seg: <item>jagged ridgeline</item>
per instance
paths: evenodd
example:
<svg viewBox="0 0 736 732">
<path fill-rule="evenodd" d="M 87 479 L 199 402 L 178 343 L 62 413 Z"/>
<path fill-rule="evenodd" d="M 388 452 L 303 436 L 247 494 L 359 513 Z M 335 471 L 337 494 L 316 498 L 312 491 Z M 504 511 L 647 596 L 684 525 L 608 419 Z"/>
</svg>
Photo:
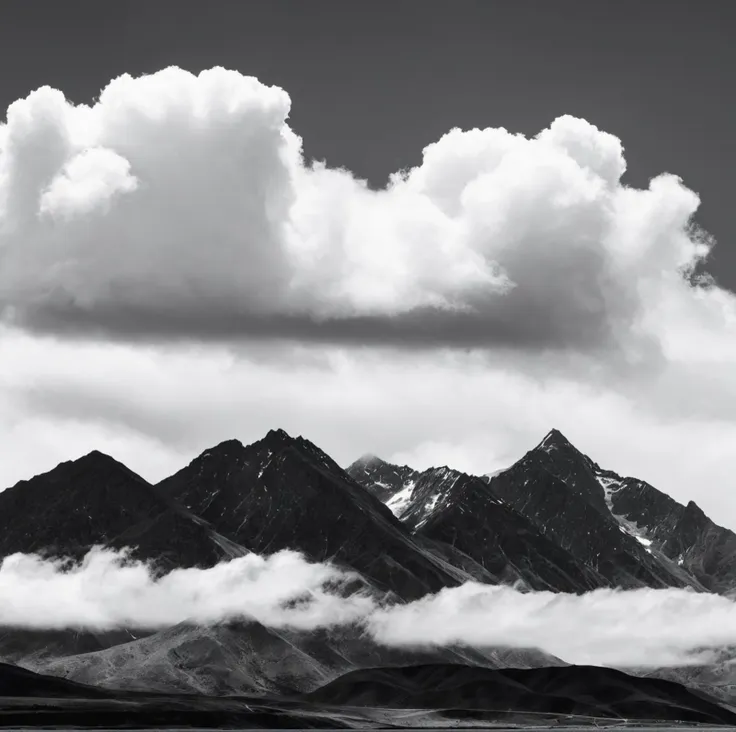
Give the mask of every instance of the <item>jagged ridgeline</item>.
<svg viewBox="0 0 736 732">
<path fill-rule="evenodd" d="M 232 439 L 208 449 L 176 473 L 154 486 L 113 458 L 95 451 L 0 492 L 0 558 L 18 552 L 82 558 L 91 547 L 128 548 L 134 557 L 150 562 L 159 574 L 175 568 L 206 567 L 252 552 L 264 555 L 291 548 L 318 562 L 328 560 L 356 574 L 356 588 L 389 602 L 407 602 L 468 581 L 512 585 L 520 590 L 580 593 L 603 587 L 688 587 L 700 592 L 733 593 L 736 583 L 736 534 L 713 523 L 694 503 L 683 506 L 647 483 L 604 470 L 555 430 L 510 467 L 491 476 L 472 476 L 442 466 L 421 472 L 367 455 L 344 469 L 310 441 L 276 429 L 249 446 Z M 486 668 L 560 666 L 565 662 L 534 650 L 448 648 L 410 651 L 379 647 L 355 628 L 305 633 L 240 622 L 208 627 L 182 625 L 155 633 L 132 627 L 113 632 L 1 630 L 0 658 L 79 681 L 121 688 L 143 688 L 214 693 L 308 691 L 355 668 L 426 663 L 462 663 Z"/>
</svg>

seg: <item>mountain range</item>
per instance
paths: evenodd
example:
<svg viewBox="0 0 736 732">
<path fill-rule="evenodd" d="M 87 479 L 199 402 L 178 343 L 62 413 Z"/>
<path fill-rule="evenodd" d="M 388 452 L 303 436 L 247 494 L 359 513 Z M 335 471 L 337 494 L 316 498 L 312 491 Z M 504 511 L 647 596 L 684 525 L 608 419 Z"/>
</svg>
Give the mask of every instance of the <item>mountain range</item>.
<svg viewBox="0 0 736 732">
<path fill-rule="evenodd" d="M 265 555 L 291 548 L 318 562 L 328 560 L 354 574 L 357 589 L 389 603 L 405 603 L 469 581 L 511 585 L 522 591 L 582 593 L 598 588 L 684 588 L 730 596 L 736 593 L 736 534 L 710 520 L 693 501 L 684 506 L 646 482 L 601 468 L 555 429 L 511 466 L 492 475 L 473 476 L 443 466 L 419 471 L 367 454 L 344 469 L 309 440 L 276 429 L 249 446 L 232 439 L 208 449 L 175 474 L 153 485 L 113 458 L 95 451 L 0 492 L 0 559 L 19 552 L 80 560 L 93 546 L 126 549 L 162 574 L 176 568 L 206 567 L 252 552 Z M 501 669 L 566 669 L 565 661 L 533 649 L 451 647 L 397 650 L 376 645 L 358 627 L 313 631 L 273 629 L 252 621 L 202 627 L 190 622 L 155 632 L 137 627 L 113 631 L 0 629 L 0 661 L 107 689 L 197 694 L 318 695 L 360 669 L 418 667 L 441 664 L 497 672 Z M 665 669 L 659 675 L 732 703 L 730 665 L 723 660 L 720 669 Z"/>
</svg>

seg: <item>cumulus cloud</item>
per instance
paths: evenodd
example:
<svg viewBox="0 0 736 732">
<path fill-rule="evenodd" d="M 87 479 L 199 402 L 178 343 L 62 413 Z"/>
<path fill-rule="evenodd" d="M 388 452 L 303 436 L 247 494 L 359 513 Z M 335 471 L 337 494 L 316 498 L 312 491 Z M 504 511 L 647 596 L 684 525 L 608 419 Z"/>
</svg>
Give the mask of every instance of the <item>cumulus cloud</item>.
<svg viewBox="0 0 736 732">
<path fill-rule="evenodd" d="M 625 162 L 621 140 L 581 120 L 562 116 L 532 139 L 500 128 L 452 130 L 425 149 L 417 168 L 394 174 L 384 190 L 372 190 L 350 172 L 303 160 L 300 138 L 288 126 L 290 99 L 285 91 L 219 68 L 196 75 L 168 68 L 151 76 L 115 78 L 91 106 L 71 104 L 60 91 L 44 87 L 12 105 L 0 133 L 0 479 L 0 488 L 96 448 L 114 455 L 150 480 L 161 479 L 216 442 L 234 437 L 250 443 L 275 426 L 308 436 L 345 466 L 366 450 L 420 469 L 441 463 L 478 474 L 509 466 L 555 425 L 602 466 L 647 480 L 683 503 L 693 499 L 711 516 L 736 529 L 736 492 L 731 491 L 736 418 L 736 307 L 733 294 L 705 281 L 694 288 L 686 275 L 713 247 L 708 236 L 688 225 L 699 199 L 674 175 L 661 175 L 644 190 L 622 185 Z M 429 353 L 408 347 L 452 346 Z"/>
<path fill-rule="evenodd" d="M 291 102 L 286 91 L 219 67 L 194 75 L 175 67 L 137 78 L 125 75 L 111 81 L 92 106 L 75 105 L 47 86 L 12 104 L 0 132 L 0 305 L 5 320 L 30 329 L 78 334 L 105 333 L 129 339 L 166 338 L 237 340 L 244 337 L 425 346 L 624 350 L 631 359 L 657 349 L 660 323 L 645 318 L 652 305 L 668 312 L 694 289 L 682 276 L 708 254 L 710 243 L 688 226 L 700 199 L 672 175 L 657 176 L 644 191 L 620 183 L 626 167 L 620 140 L 583 120 L 564 115 L 531 139 L 498 128 L 453 130 L 424 149 L 420 166 L 394 174 L 385 189 L 374 191 L 347 171 L 304 160 L 299 139 L 287 122 Z"/>
<path fill-rule="evenodd" d="M 251 554 L 207 569 L 180 569 L 155 578 L 144 564 L 127 561 L 126 557 L 97 547 L 78 566 L 18 553 L 5 559 L 0 566 L 0 625 L 36 629 L 89 628 L 98 630 L 125 627 L 159 629 L 185 622 L 208 624 L 251 618 L 271 627 L 303 630 L 358 624 L 379 643 L 390 646 L 439 646 L 457 644 L 479 647 L 539 648 L 572 663 L 618 666 L 672 666 L 707 662 L 725 646 L 736 644 L 736 603 L 726 598 L 680 590 L 599 590 L 579 596 L 543 592 L 521 593 L 509 587 L 468 583 L 404 605 L 389 605 L 363 592 L 344 591 L 355 577 L 328 564 L 312 564 L 295 552 L 285 551 L 266 557 Z"/>
</svg>

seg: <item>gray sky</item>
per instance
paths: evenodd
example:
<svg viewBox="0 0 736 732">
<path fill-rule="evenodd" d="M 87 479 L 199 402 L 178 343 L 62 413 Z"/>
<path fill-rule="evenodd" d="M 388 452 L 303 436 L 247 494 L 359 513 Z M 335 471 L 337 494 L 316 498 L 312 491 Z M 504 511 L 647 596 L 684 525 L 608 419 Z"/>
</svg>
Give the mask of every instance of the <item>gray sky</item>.
<svg viewBox="0 0 736 732">
<path fill-rule="evenodd" d="M 0 101 L 11 108 L 0 135 L 0 483 L 5 485 L 95 448 L 111 453 L 152 480 L 162 477 L 213 443 L 233 437 L 249 442 L 275 426 L 306 435 L 344 464 L 368 451 L 421 468 L 442 463 L 477 473 L 505 467 L 555 426 L 603 466 L 646 479 L 682 501 L 692 500 L 736 528 L 733 446 L 736 435 L 736 301 L 736 256 L 729 240 L 733 109 L 722 90 L 730 89 L 727 3 L 486 2 L 365 4 L 273 2 L 217 3 L 211 13 L 187 2 L 121 3 L 103 9 L 96 3 L 50 4 L 43 15 L 25 3 L 7 3 L 0 39 Z M 720 286 L 692 286 L 682 272 L 711 272 Z M 716 237 L 718 244 L 689 226 L 693 220 Z"/>
</svg>

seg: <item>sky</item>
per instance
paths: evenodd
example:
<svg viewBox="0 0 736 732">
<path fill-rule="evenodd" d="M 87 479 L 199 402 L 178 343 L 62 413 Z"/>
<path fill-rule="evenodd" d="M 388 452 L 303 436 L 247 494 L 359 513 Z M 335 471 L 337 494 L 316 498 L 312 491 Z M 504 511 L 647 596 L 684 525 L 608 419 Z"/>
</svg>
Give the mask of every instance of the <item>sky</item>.
<svg viewBox="0 0 736 732">
<path fill-rule="evenodd" d="M 363 4 L 338 2 L 219 2 L 204 16 L 198 2 L 66 3 L 37 7 L 8 0 L 0 33 L 0 107 L 8 109 L 0 135 L 0 481 L 5 486 L 96 448 L 110 453 L 152 481 L 165 477 L 212 444 L 232 437 L 251 442 L 276 426 L 306 436 L 344 465 L 367 451 L 420 468 L 444 464 L 478 474 L 508 466 L 555 426 L 602 466 L 647 480 L 682 502 L 694 500 L 720 523 L 736 529 L 733 447 L 736 435 L 736 261 L 732 216 L 735 111 L 729 96 L 736 52 L 728 36 L 734 10 L 722 2 L 484 2 Z"/>
</svg>

